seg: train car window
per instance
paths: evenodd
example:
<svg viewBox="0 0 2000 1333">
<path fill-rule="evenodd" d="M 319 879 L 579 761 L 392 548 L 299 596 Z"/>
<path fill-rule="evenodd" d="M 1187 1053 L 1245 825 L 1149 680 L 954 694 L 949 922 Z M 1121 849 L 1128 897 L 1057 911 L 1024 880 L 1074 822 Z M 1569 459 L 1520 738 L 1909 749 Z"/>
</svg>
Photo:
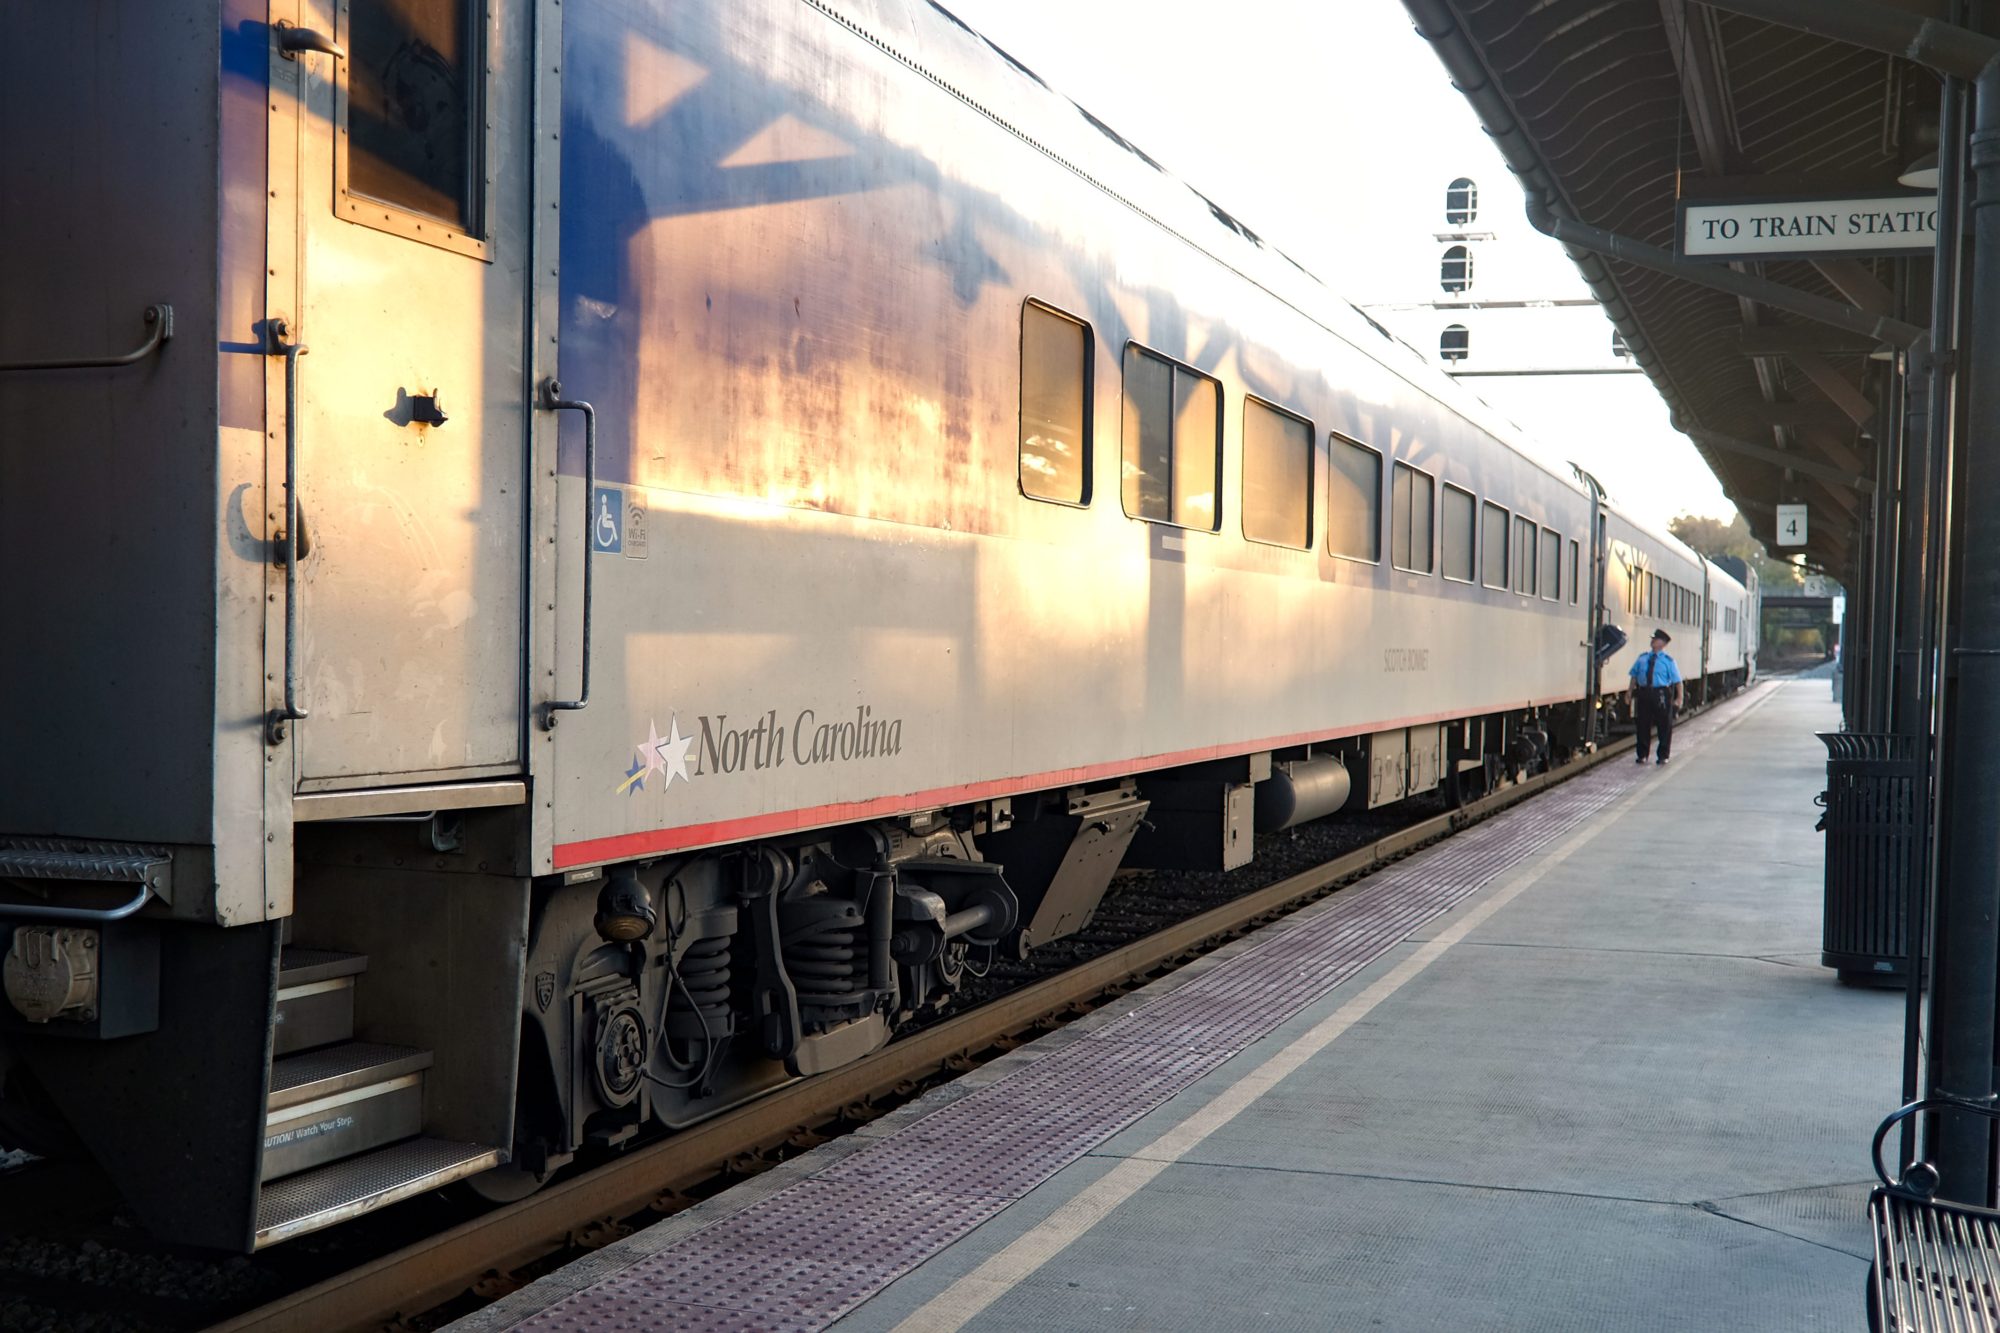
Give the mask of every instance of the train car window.
<svg viewBox="0 0 2000 1333">
<path fill-rule="evenodd" d="M 1443 488 L 1440 524 L 1443 575 L 1446 579 L 1469 583 L 1476 581 L 1477 544 L 1476 539 L 1477 505 L 1472 493 L 1447 483 Z"/>
<path fill-rule="evenodd" d="M 1085 506 L 1090 502 L 1090 412 L 1091 331 L 1085 323 L 1032 301 L 1023 306 L 1021 354 L 1022 371 L 1019 434 L 1019 485 L 1027 497 Z"/>
<path fill-rule="evenodd" d="M 344 195 L 356 195 L 438 222 L 473 239 L 484 237 L 484 114 L 482 95 L 484 4 L 477 0 L 352 0 L 346 5 L 345 132 L 340 138 Z M 343 210 L 377 226 L 365 207 L 350 196 Z"/>
<path fill-rule="evenodd" d="M 1433 541 L 1435 496 L 1433 478 L 1404 463 L 1395 463 L 1392 480 L 1392 562 L 1396 568 L 1429 575 L 1434 570 Z"/>
<path fill-rule="evenodd" d="M 1541 532 L 1540 579 L 1540 594 L 1543 599 L 1553 601 L 1560 600 L 1560 584 L 1562 537 L 1552 530 L 1544 528 Z"/>
<path fill-rule="evenodd" d="M 1489 501 L 1483 504 L 1482 562 L 1484 586 L 1504 590 L 1508 587 L 1508 566 L 1510 514 L 1506 509 Z"/>
<path fill-rule="evenodd" d="M 1571 539 L 1568 544 L 1569 558 L 1569 604 L 1578 605 L 1580 601 L 1581 583 L 1580 544 L 1577 539 Z"/>
<path fill-rule="evenodd" d="M 1253 398 L 1244 398 L 1243 439 L 1243 533 L 1247 539 L 1306 550 L 1312 548 L 1312 480 L 1314 432 L 1311 422 Z"/>
<path fill-rule="evenodd" d="M 1529 597 L 1535 595 L 1537 580 L 1536 562 L 1538 529 L 1534 522 L 1526 517 L 1517 515 L 1515 521 L 1513 592 Z"/>
<path fill-rule="evenodd" d="M 1123 465 L 1125 511 L 1133 517 L 1213 532 L 1219 526 L 1220 418 L 1218 384 L 1190 368 L 1129 344 L 1125 356 Z"/>
<path fill-rule="evenodd" d="M 1337 556 L 1372 562 L 1380 560 L 1380 510 L 1382 483 L 1382 459 L 1380 453 L 1338 435 L 1329 435 L 1329 552 Z"/>
</svg>

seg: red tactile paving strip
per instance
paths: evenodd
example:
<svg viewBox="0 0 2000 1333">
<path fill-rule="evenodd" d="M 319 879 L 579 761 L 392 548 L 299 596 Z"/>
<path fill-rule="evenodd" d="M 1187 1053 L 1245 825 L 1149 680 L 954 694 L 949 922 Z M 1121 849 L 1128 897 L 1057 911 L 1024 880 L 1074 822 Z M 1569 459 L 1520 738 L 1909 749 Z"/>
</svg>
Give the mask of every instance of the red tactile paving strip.
<svg viewBox="0 0 2000 1333">
<path fill-rule="evenodd" d="M 525 1319 L 516 1328 L 538 1330 L 821 1330 L 1323 996 L 1413 931 L 1578 827 L 1652 773 L 1614 759 L 1341 894 L 1317 915 L 1268 934 L 1235 958 L 811 1175 Z M 1761 688 L 1687 725 L 1679 739 L 1683 756 L 1752 700 Z"/>
</svg>

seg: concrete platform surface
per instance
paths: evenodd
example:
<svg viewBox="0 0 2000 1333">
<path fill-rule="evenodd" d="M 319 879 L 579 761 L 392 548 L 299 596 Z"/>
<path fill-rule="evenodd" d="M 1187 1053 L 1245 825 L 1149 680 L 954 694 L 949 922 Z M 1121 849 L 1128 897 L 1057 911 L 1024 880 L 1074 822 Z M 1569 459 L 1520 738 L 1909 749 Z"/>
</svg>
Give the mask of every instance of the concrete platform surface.
<svg viewBox="0 0 2000 1333">
<path fill-rule="evenodd" d="M 1023 1049 L 873 1125 L 532 1286 L 463 1323 L 464 1328 L 820 1328 L 846 1330 L 1045 1329 L 1862 1329 L 1868 1135 L 1897 1099 L 1901 993 L 1846 988 L 1818 964 L 1821 858 L 1813 797 L 1823 788 L 1824 750 L 1812 733 L 1838 725 L 1824 680 L 1769 684 L 1690 726 L 1669 767 L 1607 773 L 1573 825 L 1521 823 L 1518 854 L 1454 906 L 1397 933 L 1371 962 L 1047 1176 L 987 1205 L 963 1234 L 939 1227 L 926 1255 L 833 1258 L 792 1251 L 778 1265 L 825 1267 L 850 1300 L 705 1301 L 685 1266 L 671 1297 L 651 1285 L 676 1250 L 730 1233 L 726 1222 L 798 1195 L 895 1136 L 924 1136 L 926 1118 L 1144 1013 L 1149 992 Z M 940 1179 L 901 1197 L 916 1230 L 926 1209 L 964 1208 L 967 1195 Z M 1192 968 L 1219 976 L 1257 955 L 1256 937 Z M 606 1279 L 630 1298 L 592 1306 L 586 1285 Z M 1402 865 L 1447 854 L 1458 838 Z"/>
</svg>

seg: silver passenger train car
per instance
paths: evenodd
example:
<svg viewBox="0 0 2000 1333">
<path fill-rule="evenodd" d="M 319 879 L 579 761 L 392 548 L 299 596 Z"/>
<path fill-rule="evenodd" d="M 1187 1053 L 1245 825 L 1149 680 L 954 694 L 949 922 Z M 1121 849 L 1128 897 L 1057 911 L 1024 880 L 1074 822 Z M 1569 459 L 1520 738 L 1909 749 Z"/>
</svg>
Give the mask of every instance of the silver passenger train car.
<svg viewBox="0 0 2000 1333">
<path fill-rule="evenodd" d="M 0 55 L 0 252 L 11 257 L 0 323 L 0 609 L 12 630 L 0 727 L 0 1143 L 71 1134 L 112 1173 L 147 1226 L 189 1243 L 250 1250 L 460 1179 L 497 1198 L 531 1189 L 565 1163 L 855 1059 L 952 997 L 964 973 L 1078 930 L 1120 867 L 1238 867 L 1261 830 L 1440 790 L 1461 799 L 1597 742 L 1618 719 L 1626 661 L 1659 622 L 1700 690 L 1740 685 L 1754 666 L 1755 589 L 1620 515 L 1588 481 L 1524 453 L 1511 428 L 1113 131 L 924 0 L 220 0 L 134 7 L 91 1 L 15 8 Z"/>
</svg>

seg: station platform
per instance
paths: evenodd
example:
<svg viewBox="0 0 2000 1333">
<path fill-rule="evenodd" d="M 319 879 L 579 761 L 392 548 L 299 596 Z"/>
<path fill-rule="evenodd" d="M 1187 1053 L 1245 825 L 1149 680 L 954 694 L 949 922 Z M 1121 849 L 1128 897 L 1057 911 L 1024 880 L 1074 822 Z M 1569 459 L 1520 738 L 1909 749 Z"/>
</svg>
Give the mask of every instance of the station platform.
<svg viewBox="0 0 2000 1333">
<path fill-rule="evenodd" d="M 1902 995 L 1844 986 L 1818 964 L 1822 841 L 1814 828 L 1826 754 L 1813 733 L 1838 726 L 1824 678 L 1763 683 L 1680 728 L 1668 767 L 1614 759 L 816 1150 L 528 1286 L 454 1326 L 469 1333 L 507 1329 L 947 1330 L 952 1329 L 1847 1329 L 1863 1327 L 1869 1134 L 1897 1101 Z"/>
</svg>

